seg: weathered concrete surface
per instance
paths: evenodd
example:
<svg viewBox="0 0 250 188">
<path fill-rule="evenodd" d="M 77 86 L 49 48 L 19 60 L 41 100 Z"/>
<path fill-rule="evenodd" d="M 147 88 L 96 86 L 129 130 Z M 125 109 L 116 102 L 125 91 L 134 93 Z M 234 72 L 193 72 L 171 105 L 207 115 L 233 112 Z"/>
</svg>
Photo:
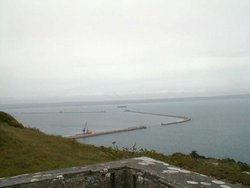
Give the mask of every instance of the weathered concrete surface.
<svg viewBox="0 0 250 188">
<path fill-rule="evenodd" d="M 0 178 L 0 187 L 14 187 L 29 188 L 33 187 L 37 188 L 46 187 L 55 187 L 53 188 L 61 187 L 105 188 L 145 188 L 188 187 L 212 187 L 210 188 L 218 187 L 223 188 L 244 187 L 240 185 L 235 185 L 200 174 L 176 167 L 163 162 L 146 157 L 139 157 L 141 158 L 136 158 L 92 165 L 75 167 L 31 174 L 27 174 L 6 178 Z"/>
</svg>

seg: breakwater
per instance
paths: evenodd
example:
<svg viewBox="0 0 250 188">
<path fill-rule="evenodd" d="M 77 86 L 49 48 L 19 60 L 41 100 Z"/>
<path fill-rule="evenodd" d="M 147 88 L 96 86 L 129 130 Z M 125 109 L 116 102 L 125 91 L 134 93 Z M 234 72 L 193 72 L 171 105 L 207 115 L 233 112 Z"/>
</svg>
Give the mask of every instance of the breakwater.
<svg viewBox="0 0 250 188">
<path fill-rule="evenodd" d="M 124 110 L 124 112 L 130 112 L 135 113 L 146 114 L 151 115 L 162 116 L 171 117 L 185 119 L 190 119 L 188 117 L 176 115 L 170 115 L 162 114 L 147 112 L 138 111 L 130 110 Z"/>
<path fill-rule="evenodd" d="M 162 122 L 161 125 L 166 125 L 177 124 L 186 122 L 191 120 L 191 118 L 185 116 L 173 115 L 162 114 L 147 112 L 138 111 L 130 110 L 124 110 L 124 112 L 127 112 L 136 113 L 150 115 L 162 116 L 169 117 L 177 118 L 180 119 L 175 121 L 169 122 Z"/>
<path fill-rule="evenodd" d="M 186 118 L 188 119 L 184 119 L 172 122 L 162 122 L 161 125 L 170 125 L 175 124 L 184 123 L 191 120 L 190 118 Z"/>
<path fill-rule="evenodd" d="M 18 113 L 25 114 L 72 114 L 87 113 L 104 113 L 107 111 L 57 111 L 59 112 L 53 111 L 46 111 L 44 112 L 20 112 Z"/>
<path fill-rule="evenodd" d="M 109 134 L 111 134 L 123 132 L 133 131 L 141 129 L 145 129 L 148 127 L 144 126 L 135 126 L 126 128 L 120 129 L 118 129 L 106 131 L 99 132 L 87 134 L 85 133 L 77 133 L 73 135 L 67 136 L 69 138 L 75 138 L 73 139 L 84 138 L 98 136 Z"/>
<path fill-rule="evenodd" d="M 100 136 L 109 134 L 113 134 L 123 132 L 133 131 L 141 129 L 145 129 L 148 127 L 144 126 L 133 126 L 131 127 L 111 130 L 98 132 L 94 133 L 86 133 L 80 132 L 73 135 L 67 136 L 66 137 L 75 139 L 84 138 L 92 137 L 96 136 Z M 146 112 L 137 111 L 129 110 L 124 110 L 124 112 L 138 113 L 141 114 L 152 115 L 161 116 L 177 118 L 179 119 L 174 121 L 168 122 L 161 122 L 161 125 L 167 125 L 183 123 L 192 120 L 189 118 L 184 116 L 172 115 L 161 114 Z"/>
</svg>

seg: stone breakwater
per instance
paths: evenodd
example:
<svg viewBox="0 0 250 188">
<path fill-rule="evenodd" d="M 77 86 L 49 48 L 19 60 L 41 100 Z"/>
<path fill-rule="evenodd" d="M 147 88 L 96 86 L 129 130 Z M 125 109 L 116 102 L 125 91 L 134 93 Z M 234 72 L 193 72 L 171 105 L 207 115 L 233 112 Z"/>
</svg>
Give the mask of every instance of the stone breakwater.
<svg viewBox="0 0 250 188">
<path fill-rule="evenodd" d="M 148 112 L 144 112 L 131 110 L 124 110 L 124 112 L 127 112 L 136 113 L 149 115 L 162 116 L 176 118 L 178 118 L 178 120 L 170 122 L 162 122 L 161 125 L 168 125 L 175 124 L 184 123 L 191 120 L 191 118 L 185 116 L 173 115 L 161 114 Z"/>
<path fill-rule="evenodd" d="M 108 188 L 164 188 L 168 187 L 175 188 L 193 187 L 222 188 L 240 188 L 245 186 L 238 184 L 231 184 L 225 181 L 215 179 L 215 178 L 180 168 L 161 161 L 159 161 L 146 157 L 137 158 L 115 161 L 86 166 L 82 166 L 43 172 L 39 172 L 32 174 L 27 174 L 5 178 L 0 178 L 0 187 L 9 187 L 30 188 L 34 187 L 38 188 L 51 187 L 57 188 L 62 187 L 68 188 L 73 187 L 78 188 L 82 187 L 87 188 L 101 188 L 99 187 Z"/>
<path fill-rule="evenodd" d="M 134 131 L 140 129 L 146 129 L 146 126 L 133 126 L 135 127 L 130 127 L 122 129 L 118 129 L 106 131 L 94 133 L 89 134 L 79 133 L 73 134 L 75 135 L 67 136 L 67 137 L 76 139 L 80 138 L 84 138 L 98 136 L 117 133 L 123 132 Z"/>
<path fill-rule="evenodd" d="M 120 129 L 110 130 L 99 132 L 87 134 L 85 133 L 77 133 L 73 135 L 67 136 L 66 137 L 75 139 L 91 137 L 98 136 L 100 136 L 108 134 L 113 134 L 123 132 L 133 131 L 141 129 L 145 129 L 148 127 L 144 126 L 134 126 L 132 127 L 124 128 Z M 170 115 L 160 114 L 147 112 L 143 112 L 130 110 L 124 110 L 124 112 L 136 113 L 150 115 L 162 116 L 169 117 L 177 118 L 177 120 L 169 122 L 161 122 L 161 125 L 167 125 L 183 123 L 192 120 L 189 118 L 184 116 Z"/>
</svg>

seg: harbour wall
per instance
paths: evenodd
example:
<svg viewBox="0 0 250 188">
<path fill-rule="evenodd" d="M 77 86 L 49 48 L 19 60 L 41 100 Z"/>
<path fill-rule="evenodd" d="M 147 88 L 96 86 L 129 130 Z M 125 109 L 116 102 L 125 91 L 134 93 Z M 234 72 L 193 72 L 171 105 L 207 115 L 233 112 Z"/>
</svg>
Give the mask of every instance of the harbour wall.
<svg viewBox="0 0 250 188">
<path fill-rule="evenodd" d="M 160 116 L 171 117 L 181 119 L 179 120 L 178 120 L 170 122 L 162 122 L 161 125 L 168 125 L 175 124 L 184 123 L 191 120 L 191 118 L 185 116 L 173 115 L 160 114 L 156 113 L 145 112 L 130 110 L 125 110 L 124 112 L 138 113 L 140 114 L 153 115 Z"/>
<path fill-rule="evenodd" d="M 122 129 L 118 129 L 107 131 L 105 131 L 94 133 L 89 134 L 79 133 L 69 136 L 66 137 L 77 139 L 80 138 L 84 138 L 98 136 L 104 135 L 117 133 L 124 132 L 133 131 L 141 129 L 145 129 L 148 127 L 144 126 L 133 126 L 135 127 L 130 127 Z"/>
<path fill-rule="evenodd" d="M 93 133 L 88 133 L 90 134 L 84 133 L 77 133 L 73 135 L 67 136 L 66 137 L 75 139 L 84 138 L 92 137 L 96 136 L 100 136 L 109 134 L 113 134 L 123 132 L 133 131 L 142 129 L 146 129 L 148 127 L 144 126 L 134 126 L 132 127 L 131 127 L 119 129 L 105 131 Z M 161 122 L 161 125 L 168 125 L 175 124 L 184 123 L 191 120 L 192 119 L 184 116 L 172 115 L 161 114 L 146 112 L 137 111 L 129 110 L 124 110 L 124 112 L 136 113 L 150 115 L 160 116 L 169 117 L 177 118 L 178 120 L 173 121 L 169 122 Z"/>
</svg>

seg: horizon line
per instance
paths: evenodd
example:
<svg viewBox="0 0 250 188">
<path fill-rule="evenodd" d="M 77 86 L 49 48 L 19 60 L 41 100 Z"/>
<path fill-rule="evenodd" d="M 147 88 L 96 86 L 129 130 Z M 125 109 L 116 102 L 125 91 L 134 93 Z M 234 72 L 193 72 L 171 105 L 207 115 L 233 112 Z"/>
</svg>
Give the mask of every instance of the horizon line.
<svg viewBox="0 0 250 188">
<path fill-rule="evenodd" d="M 250 93 L 246 93 L 248 94 L 240 94 L 220 95 L 203 96 L 183 97 L 178 97 L 158 98 L 138 99 L 131 99 L 103 100 L 83 101 L 85 100 L 73 101 L 69 101 L 49 102 L 28 102 L 14 103 L 10 103 L 0 104 L 0 108 L 7 108 L 21 105 L 25 107 L 29 107 L 29 106 L 33 107 L 36 105 L 40 106 L 40 107 L 48 105 L 53 105 L 57 106 L 68 105 L 66 106 L 75 105 L 84 105 L 82 104 L 90 105 L 115 104 L 134 103 L 154 102 L 167 101 L 172 102 L 170 101 L 177 102 L 175 101 L 195 100 L 215 99 L 220 99 L 227 98 L 227 99 L 231 98 L 244 97 L 242 96 L 249 97 L 250 97 Z"/>
</svg>

